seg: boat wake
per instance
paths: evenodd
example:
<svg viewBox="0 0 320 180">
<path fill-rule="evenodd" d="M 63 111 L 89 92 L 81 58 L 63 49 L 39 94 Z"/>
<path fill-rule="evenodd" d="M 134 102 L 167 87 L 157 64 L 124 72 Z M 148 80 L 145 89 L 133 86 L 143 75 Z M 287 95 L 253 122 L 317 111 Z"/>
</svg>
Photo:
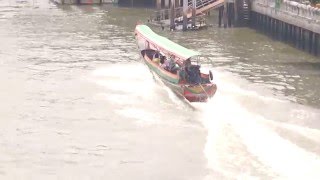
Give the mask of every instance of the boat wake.
<svg viewBox="0 0 320 180">
<path fill-rule="evenodd" d="M 94 82 L 101 89 L 97 95 L 96 93 L 96 99 L 103 99 L 107 101 L 114 110 L 116 114 L 123 116 L 125 118 L 131 118 L 143 123 L 176 123 L 178 124 L 182 122 L 170 122 L 170 117 L 180 118 L 183 121 L 185 115 L 191 114 L 189 107 L 193 108 L 193 107 L 182 101 L 168 88 L 164 85 L 163 85 L 161 80 L 157 80 L 157 76 L 153 77 L 146 66 L 141 63 L 133 62 L 135 63 L 127 63 L 111 64 L 106 67 L 102 67 L 95 70 L 89 77 L 89 81 Z M 164 119 L 164 117 L 168 117 L 168 119 Z"/>
<path fill-rule="evenodd" d="M 308 107 L 273 96 L 270 91 L 256 87 L 232 74 L 216 71 L 215 75 L 218 88 L 216 96 L 206 103 L 190 103 L 195 111 L 191 111 L 186 104 L 159 80 L 153 78 L 145 66 L 136 62 L 131 64 L 115 64 L 95 70 L 90 79 L 102 88 L 96 98 L 105 98 L 113 109 L 115 114 L 126 119 L 133 119 L 138 123 L 145 125 L 159 123 L 177 127 L 186 126 L 187 122 L 194 125 L 196 121 L 200 121 L 207 131 L 206 143 L 204 149 L 204 153 L 207 159 L 208 166 L 212 171 L 208 179 L 216 178 L 223 179 L 243 178 L 245 179 L 252 178 L 309 179 L 320 179 L 320 129 L 317 121 L 320 116 L 319 110 Z"/>
<path fill-rule="evenodd" d="M 230 178 L 243 178 L 262 177 L 292 179 L 320 179 L 320 130 L 317 120 L 320 116 L 319 110 L 314 109 L 283 100 L 273 96 L 266 90 L 258 91 L 259 87 L 253 90 L 248 89 L 249 83 L 239 79 L 235 79 L 235 75 L 226 73 L 216 72 L 215 74 L 223 83 L 217 83 L 218 89 L 216 96 L 206 104 L 197 104 L 195 105 L 201 112 L 200 118 L 208 132 L 207 141 L 204 152 L 208 160 L 208 166 L 221 177 Z M 214 173 L 212 177 L 218 177 Z M 238 82 L 236 86 L 234 82 Z M 261 91 L 264 95 L 260 95 Z"/>
</svg>

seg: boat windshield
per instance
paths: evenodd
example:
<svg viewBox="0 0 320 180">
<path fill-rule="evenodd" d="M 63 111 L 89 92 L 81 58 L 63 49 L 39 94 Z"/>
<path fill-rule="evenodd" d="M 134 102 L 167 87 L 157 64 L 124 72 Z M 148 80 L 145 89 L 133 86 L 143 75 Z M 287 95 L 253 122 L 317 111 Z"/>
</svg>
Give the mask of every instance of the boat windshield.
<svg viewBox="0 0 320 180">
<path fill-rule="evenodd" d="M 200 56 L 193 56 L 189 58 L 191 60 L 191 64 L 196 65 L 200 65 L 200 58 L 201 60 Z"/>
</svg>

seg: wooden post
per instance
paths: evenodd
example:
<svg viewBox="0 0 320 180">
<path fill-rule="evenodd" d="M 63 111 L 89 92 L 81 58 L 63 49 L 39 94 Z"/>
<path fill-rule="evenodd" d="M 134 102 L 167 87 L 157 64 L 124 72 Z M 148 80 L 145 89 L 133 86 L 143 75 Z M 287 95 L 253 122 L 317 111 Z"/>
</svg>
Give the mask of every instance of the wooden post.
<svg viewBox="0 0 320 180">
<path fill-rule="evenodd" d="M 168 0 L 164 0 L 164 9 L 165 7 L 164 14 L 164 19 L 169 19 L 170 18 L 169 15 L 170 9 L 169 11 L 170 6 L 168 5 L 170 5 L 170 1 Z"/>
<path fill-rule="evenodd" d="M 288 24 L 288 42 L 291 43 L 292 39 L 292 33 L 291 35 L 292 29 L 292 25 L 290 24 Z"/>
<path fill-rule="evenodd" d="M 282 21 L 279 21 L 279 39 L 282 40 L 283 38 L 283 32 Z"/>
<path fill-rule="evenodd" d="M 275 19 L 273 19 L 273 26 L 272 24 L 273 30 L 273 38 L 274 36 L 277 40 L 277 20 Z"/>
<path fill-rule="evenodd" d="M 175 1 L 173 0 L 171 2 L 171 6 L 170 11 L 171 9 L 170 18 L 170 29 L 175 30 Z"/>
<path fill-rule="evenodd" d="M 232 21 L 232 12 L 233 8 L 232 7 L 232 3 L 228 3 L 227 7 L 228 6 L 227 14 L 228 12 L 228 27 L 231 27 Z"/>
<path fill-rule="evenodd" d="M 262 32 L 265 32 L 266 26 L 266 24 L 265 15 L 262 15 L 261 13 L 261 20 L 262 26 L 261 24 L 262 30 Z"/>
<path fill-rule="evenodd" d="M 220 28 L 221 26 L 223 13 L 223 7 L 219 7 L 219 13 L 218 22 Z"/>
<path fill-rule="evenodd" d="M 188 21 L 187 17 L 188 9 L 188 0 L 183 0 L 183 29 L 184 31 L 187 30 L 187 22 L 188 24 L 187 20 Z"/>
<path fill-rule="evenodd" d="M 312 32 L 312 49 L 311 53 L 315 55 L 315 47 L 316 37 L 316 33 L 314 32 Z"/>
<path fill-rule="evenodd" d="M 266 21 L 266 26 L 265 30 L 266 34 L 268 34 L 269 28 L 269 17 L 265 15 L 266 20 L 265 23 Z"/>
<path fill-rule="evenodd" d="M 282 37 L 281 30 L 281 21 L 279 20 L 277 20 L 278 24 L 277 22 L 277 29 L 278 39 L 282 40 L 281 39 L 281 35 Z"/>
<path fill-rule="evenodd" d="M 278 39 L 278 20 L 275 19 L 275 38 Z"/>
<path fill-rule="evenodd" d="M 161 0 L 156 0 L 156 7 L 157 9 L 161 9 Z"/>
<path fill-rule="evenodd" d="M 313 33 L 315 34 L 314 40 L 315 38 L 314 49 L 314 55 L 317 55 L 315 56 L 319 55 L 319 35 L 317 33 Z"/>
<path fill-rule="evenodd" d="M 169 8 L 169 4 L 170 4 L 169 0 L 165 0 L 165 8 L 168 9 Z"/>
<path fill-rule="evenodd" d="M 266 23 L 265 19 L 265 15 L 262 15 L 261 13 L 262 18 L 261 16 L 262 22 L 261 20 L 262 24 L 261 26 L 262 28 L 262 32 L 265 32 Z"/>
<path fill-rule="evenodd" d="M 296 43 L 296 26 L 293 25 L 292 32 L 292 38 L 293 42 L 292 42 L 295 47 Z"/>
<path fill-rule="evenodd" d="M 228 24 L 227 19 L 228 21 L 227 12 L 227 4 L 228 4 L 226 0 L 224 2 L 223 16 L 223 20 L 224 28 L 227 28 L 227 22 Z"/>
<path fill-rule="evenodd" d="M 257 13 L 256 14 L 257 18 L 255 19 L 257 19 L 256 23 L 259 30 L 261 31 L 262 27 L 262 23 L 261 14 Z M 240 21 L 242 22 L 241 19 Z"/>
<path fill-rule="evenodd" d="M 272 18 L 270 17 L 268 17 L 268 33 L 266 33 L 272 36 Z"/>
<path fill-rule="evenodd" d="M 292 43 L 293 41 L 293 25 L 289 24 L 290 29 L 289 30 L 289 41 L 290 39 L 289 43 Z"/>
<path fill-rule="evenodd" d="M 302 43 L 302 49 L 305 50 L 305 31 L 303 28 L 301 31 L 302 37 L 301 41 Z"/>
<path fill-rule="evenodd" d="M 273 19 L 273 36 L 275 39 L 277 35 L 276 32 L 276 27 L 277 29 L 276 23 L 276 19 Z"/>
<path fill-rule="evenodd" d="M 285 36 L 285 42 L 289 41 L 288 40 L 288 24 L 286 23 L 284 23 L 285 29 L 285 33 L 284 38 Z"/>
<path fill-rule="evenodd" d="M 180 0 L 175 0 L 175 7 L 180 7 Z"/>
<path fill-rule="evenodd" d="M 238 22 L 238 7 L 237 0 L 234 0 L 234 24 L 237 24 Z"/>
<path fill-rule="evenodd" d="M 249 26 L 254 27 L 255 27 L 255 24 L 256 20 L 255 19 L 256 17 L 253 11 L 252 14 L 252 20 L 250 25 L 249 23 Z M 235 13 L 234 16 L 234 25 L 236 25 L 235 17 Z M 234 6 L 236 5 L 235 3 Z"/>
<path fill-rule="evenodd" d="M 261 16 L 262 20 L 262 32 L 265 32 L 266 26 L 266 24 L 265 15 L 261 15 L 262 17 Z"/>
<path fill-rule="evenodd" d="M 192 3 L 192 28 L 194 28 L 196 24 L 196 0 L 193 0 Z"/>
<path fill-rule="evenodd" d="M 313 32 L 311 31 L 309 31 L 309 39 L 308 37 L 309 44 L 308 48 L 310 49 L 308 49 L 310 54 L 312 53 L 313 39 Z"/>
<path fill-rule="evenodd" d="M 295 47 L 298 48 L 299 48 L 299 28 L 297 25 L 295 28 Z"/>
<path fill-rule="evenodd" d="M 273 32 L 274 34 L 273 29 L 274 29 L 273 18 L 270 18 L 270 29 L 271 37 L 273 37 Z"/>
<path fill-rule="evenodd" d="M 299 48 L 302 49 L 303 49 L 303 30 L 300 26 L 299 28 Z"/>
</svg>

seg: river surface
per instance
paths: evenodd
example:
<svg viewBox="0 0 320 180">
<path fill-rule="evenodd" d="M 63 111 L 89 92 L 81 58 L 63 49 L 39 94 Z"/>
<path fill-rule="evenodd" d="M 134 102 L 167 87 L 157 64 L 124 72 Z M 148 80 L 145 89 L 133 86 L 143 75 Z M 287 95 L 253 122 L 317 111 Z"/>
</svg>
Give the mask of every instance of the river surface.
<svg viewBox="0 0 320 180">
<path fill-rule="evenodd" d="M 15 2 L 14 0 L 0 0 L 0 175 L 0 179 L 74 179 L 199 180 L 224 179 L 320 179 L 320 59 L 277 41 L 248 28 L 235 28 L 223 29 L 216 26 L 216 18 L 213 14 L 206 22 L 215 24 L 206 30 L 194 32 L 171 32 L 167 30 L 161 31 L 158 27 L 150 26 L 157 32 L 189 48 L 200 51 L 203 55 L 202 66 L 213 71 L 218 90 L 214 98 L 207 103 L 194 103 L 192 108 L 177 97 L 157 79 L 153 78 L 150 72 L 140 59 L 133 33 L 137 20 L 145 21 L 152 11 L 141 8 L 115 7 L 111 5 L 99 6 L 57 6 L 46 1 Z"/>
</svg>

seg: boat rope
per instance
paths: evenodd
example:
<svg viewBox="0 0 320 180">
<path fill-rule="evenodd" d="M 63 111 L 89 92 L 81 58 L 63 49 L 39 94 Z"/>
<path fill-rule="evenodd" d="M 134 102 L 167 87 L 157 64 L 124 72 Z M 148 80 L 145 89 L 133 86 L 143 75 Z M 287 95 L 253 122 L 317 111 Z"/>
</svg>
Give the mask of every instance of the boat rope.
<svg viewBox="0 0 320 180">
<path fill-rule="evenodd" d="M 209 95 L 208 94 L 200 82 L 199 84 L 201 88 L 202 88 L 206 95 L 209 100 Z"/>
</svg>

